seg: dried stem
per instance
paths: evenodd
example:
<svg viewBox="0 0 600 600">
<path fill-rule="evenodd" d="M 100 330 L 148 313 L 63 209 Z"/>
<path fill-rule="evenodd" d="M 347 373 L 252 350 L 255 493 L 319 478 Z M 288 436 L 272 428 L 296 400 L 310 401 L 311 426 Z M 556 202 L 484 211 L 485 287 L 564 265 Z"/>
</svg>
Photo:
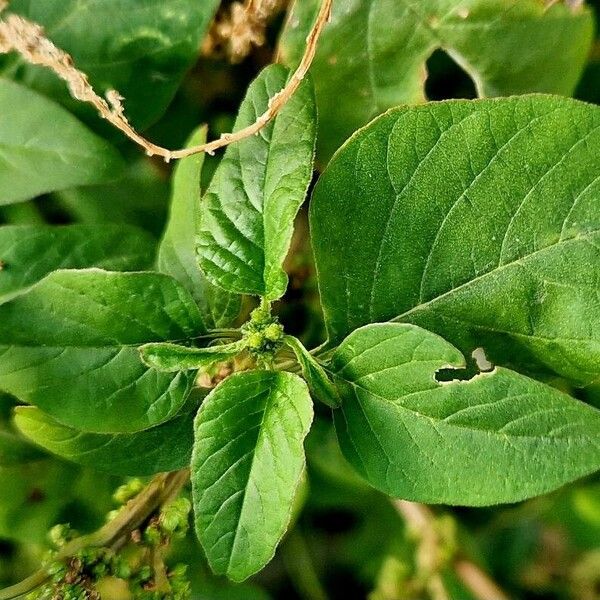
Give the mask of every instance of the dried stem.
<svg viewBox="0 0 600 600">
<path fill-rule="evenodd" d="M 262 46 L 265 42 L 265 32 L 268 23 L 275 14 L 284 9 L 287 4 L 288 0 L 245 0 L 245 2 L 235 2 L 228 7 L 224 15 L 216 19 L 203 46 L 203 54 L 210 55 L 225 53 L 232 63 L 238 63 L 249 54 L 253 46 Z"/>
<path fill-rule="evenodd" d="M 0 21 L 0 53 L 16 51 L 29 63 L 48 68 L 65 81 L 71 94 L 75 99 L 91 104 L 101 116 L 121 131 L 129 138 L 144 149 L 148 156 L 161 156 L 167 162 L 203 152 L 211 154 L 221 148 L 256 134 L 274 118 L 293 95 L 306 75 L 314 58 L 319 37 L 331 14 L 332 0 L 323 0 L 315 23 L 307 38 L 305 52 L 299 65 L 284 88 L 271 98 L 267 111 L 257 119 L 255 123 L 237 132 L 224 134 L 217 140 L 190 148 L 172 151 L 152 143 L 137 132 L 129 123 L 124 113 L 123 98 L 116 90 L 108 90 L 105 98 L 100 97 L 93 89 L 86 74 L 76 68 L 70 55 L 58 48 L 46 37 L 42 27 L 17 15 L 10 14 Z M 0 0 L 0 8 L 6 5 L 6 0 Z"/>
<path fill-rule="evenodd" d="M 396 500 L 393 505 L 405 520 L 410 530 L 419 538 L 420 542 L 416 557 L 417 563 L 422 570 L 432 574 L 432 580 L 429 592 L 441 598 L 445 591 L 439 587 L 442 583 L 437 572 L 439 565 L 439 535 L 435 527 L 435 517 L 429 508 L 422 504 L 400 500 Z M 499 588 L 495 582 L 475 564 L 462 558 L 453 560 L 452 565 L 457 575 L 462 582 L 478 600 L 509 600 L 508 596 Z"/>
<path fill-rule="evenodd" d="M 140 526 L 163 505 L 171 501 L 179 492 L 188 480 L 190 471 L 184 470 L 158 475 L 134 498 L 118 513 L 116 517 L 94 533 L 77 538 L 65 545 L 53 558 L 53 562 L 59 562 L 73 556 L 83 549 L 91 547 L 108 547 L 121 545 L 124 539 L 134 530 Z M 0 600 L 10 600 L 26 594 L 45 583 L 49 577 L 47 570 L 43 568 L 17 584 L 0 591 Z"/>
</svg>

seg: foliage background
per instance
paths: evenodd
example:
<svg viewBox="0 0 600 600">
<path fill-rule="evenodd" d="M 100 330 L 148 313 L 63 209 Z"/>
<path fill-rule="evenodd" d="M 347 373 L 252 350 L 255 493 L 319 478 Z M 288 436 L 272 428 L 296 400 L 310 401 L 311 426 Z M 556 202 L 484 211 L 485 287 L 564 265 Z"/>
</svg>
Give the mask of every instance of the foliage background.
<svg viewBox="0 0 600 600">
<path fill-rule="evenodd" d="M 196 598 L 204 600 L 323 598 L 322 587 L 330 599 L 360 599 L 373 592 L 373 600 L 394 599 L 401 583 L 413 568 L 415 541 L 408 535 L 402 519 L 387 498 L 366 486 L 347 466 L 338 454 L 328 419 L 320 418 L 308 440 L 309 482 L 305 505 L 294 532 L 284 541 L 274 561 L 249 583 L 235 585 L 210 574 L 197 544 L 191 537 L 176 548 L 171 559 L 190 563 Z M 512 597 L 532 599 L 600 599 L 600 479 L 593 477 L 541 498 L 511 506 L 480 509 L 444 509 L 439 526 L 456 538 L 472 559 L 483 565 Z M 0 467 L 0 588 L 21 579 L 36 567 L 46 544 L 45 535 L 51 524 L 67 522 L 82 532 L 98 527 L 112 506 L 111 493 L 121 480 L 45 456 L 38 456 L 26 465 Z M 27 202 L 0 207 L 0 224 L 127 223 L 144 229 L 156 242 L 164 227 L 168 208 L 170 167 L 159 160 L 140 158 L 140 152 L 86 109 L 68 104 L 88 126 L 116 145 L 127 163 L 122 177 L 112 183 L 51 193 Z M 248 84 L 260 68 L 271 61 L 280 22 L 272 23 L 268 43 L 236 66 L 224 60 L 201 58 L 191 67 L 165 113 L 145 131 L 149 138 L 166 147 L 181 147 L 192 129 L 200 122 L 207 122 L 210 138 L 228 130 Z M 307 237 L 306 214 L 300 214 L 292 258 L 287 265 L 292 282 L 279 312 L 288 333 L 301 335 L 308 347 L 321 341 L 322 329 Z M 428 62 L 427 96 L 431 99 L 476 97 L 469 77 L 445 54 L 437 51 Z M 600 105 L 600 37 L 575 96 Z M 21 72 L 9 58 L 1 62 L 2 75 L 23 77 L 28 84 L 47 90 L 52 83 Z M 10 412 L 15 400 L 0 395 L 0 429 L 11 431 Z M 448 570 L 445 583 L 457 600 L 470 597 Z M 207 157 L 202 176 L 206 188 L 219 157 Z M 140 100 L 139 123 L 143 126 L 152 121 Z M 600 393 L 591 391 L 585 399 L 600 408 Z M 600 0 L 593 0 L 595 6 L 600 30 Z M 150 87 L 143 79 L 134 85 Z"/>
</svg>

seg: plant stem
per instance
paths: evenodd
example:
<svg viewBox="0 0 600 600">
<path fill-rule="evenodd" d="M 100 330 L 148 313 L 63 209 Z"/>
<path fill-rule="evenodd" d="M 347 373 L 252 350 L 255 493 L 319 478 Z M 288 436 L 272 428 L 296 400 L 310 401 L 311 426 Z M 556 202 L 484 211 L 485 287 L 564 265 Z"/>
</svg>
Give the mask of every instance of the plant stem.
<svg viewBox="0 0 600 600">
<path fill-rule="evenodd" d="M 189 479 L 189 470 L 182 470 L 158 475 L 134 498 L 127 503 L 114 519 L 95 532 L 75 539 L 68 543 L 53 557 L 52 562 L 59 562 L 73 556 L 83 549 L 91 547 L 107 547 L 118 544 L 134 530 L 140 526 L 161 506 L 172 500 Z M 10 600 L 26 594 L 43 584 L 49 577 L 46 567 L 38 571 L 19 583 L 0 591 L 0 600 Z"/>
<path fill-rule="evenodd" d="M 306 600 L 327 600 L 327 595 L 325 590 L 321 584 L 318 577 L 305 540 L 300 531 L 296 528 L 288 534 L 281 548 L 282 558 L 289 576 L 299 595 Z"/>
<path fill-rule="evenodd" d="M 16 14 L 9 14 L 0 21 L 0 53 L 17 52 L 30 64 L 43 66 L 51 70 L 67 84 L 71 94 L 75 99 L 91 104 L 100 115 L 134 142 L 144 149 L 148 156 L 160 156 L 167 162 L 200 153 L 212 154 L 219 149 L 257 134 L 276 116 L 296 91 L 307 74 L 315 55 L 318 40 L 324 27 L 329 20 L 333 0 L 322 0 L 315 23 L 307 38 L 304 54 L 296 70 L 290 77 L 286 86 L 270 99 L 267 110 L 252 124 L 234 133 L 225 133 L 214 141 L 193 147 L 176 150 L 169 150 L 153 143 L 145 138 L 132 127 L 124 113 L 123 99 L 116 90 L 109 90 L 104 98 L 98 95 L 89 82 L 87 75 L 74 66 L 72 57 L 46 38 L 42 27 Z"/>
<path fill-rule="evenodd" d="M 419 537 L 420 541 L 416 562 L 426 570 L 435 575 L 437 558 L 436 556 L 439 537 L 435 529 L 435 517 L 431 510 L 423 504 L 396 499 L 393 503 L 396 509 L 402 516 L 411 530 Z M 489 576 L 475 564 L 463 558 L 458 558 L 453 561 L 452 566 L 461 581 L 478 600 L 510 600 L 507 596 Z"/>
</svg>

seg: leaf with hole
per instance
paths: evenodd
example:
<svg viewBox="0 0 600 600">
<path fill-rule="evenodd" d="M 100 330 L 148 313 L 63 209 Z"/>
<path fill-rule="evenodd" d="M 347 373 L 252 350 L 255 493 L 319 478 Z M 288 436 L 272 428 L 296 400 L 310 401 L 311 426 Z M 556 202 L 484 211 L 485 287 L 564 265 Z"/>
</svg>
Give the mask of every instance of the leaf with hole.
<svg viewBox="0 0 600 600">
<path fill-rule="evenodd" d="M 184 404 L 194 383 L 193 373 L 164 374 L 148 368 L 141 362 L 138 346 L 154 341 L 184 340 L 206 332 L 198 310 L 189 293 L 170 277 L 154 273 L 118 273 L 92 269 L 79 271 L 55 271 L 27 292 L 0 306 L 0 389 L 38 407 L 65 426 L 97 433 L 117 433 L 143 430 L 175 417 Z"/>
<path fill-rule="evenodd" d="M 331 363 L 342 400 L 342 408 L 334 412 L 337 435 L 346 458 L 372 485 L 388 494 L 413 501 L 477 506 L 518 501 L 550 491 L 600 468 L 600 411 L 543 384 L 503 368 L 479 375 L 468 381 L 437 382 L 435 373 L 442 368 L 464 368 L 464 358 L 458 350 L 438 336 L 413 325 L 391 323 L 370 325 L 353 332 L 335 351 Z"/>
<path fill-rule="evenodd" d="M 271 301 L 283 296 L 287 285 L 287 276 L 281 268 L 291 241 L 294 218 L 304 199 L 311 179 L 316 131 L 316 111 L 312 83 L 307 78 L 273 120 L 257 134 L 229 146 L 200 205 L 197 244 L 200 266 L 208 278 L 216 285 L 231 292 L 264 296 Z M 272 65 L 263 70 L 249 88 L 245 99 L 240 108 L 234 132 L 250 125 L 267 110 L 271 98 L 285 86 L 289 73 L 281 65 Z"/>
<path fill-rule="evenodd" d="M 226 575 L 235 581 L 241 581 L 257 572 L 273 557 L 275 550 L 289 523 L 293 503 L 305 464 L 303 442 L 313 418 L 312 402 L 305 384 L 298 376 L 286 372 L 254 371 L 234 374 L 221 383 L 205 400 L 198 414 L 195 426 L 195 442 L 192 460 L 192 490 L 197 533 L 214 573 Z"/>
<path fill-rule="evenodd" d="M 506 99 L 446 102 L 392 110 L 362 130 L 340 152 L 317 184 L 311 205 L 311 227 L 323 306 L 330 339 L 335 344 L 352 330 L 367 323 L 394 320 L 415 323 L 444 337 L 467 354 L 482 346 L 492 362 L 531 372 L 554 372 L 577 383 L 590 383 L 600 378 L 600 307 L 597 284 L 600 274 L 600 108 L 559 97 L 525 96 Z"/>
<path fill-rule="evenodd" d="M 325 163 L 348 136 L 379 114 L 394 106 L 422 102 L 425 98 L 424 85 L 427 79 L 426 61 L 438 49 L 443 49 L 472 77 L 480 96 L 503 96 L 533 92 L 541 92 L 571 95 L 580 76 L 592 42 L 594 25 L 590 10 L 584 6 L 570 7 L 564 2 L 552 2 L 550 7 L 539 0 L 336 0 L 333 4 L 332 20 L 323 33 L 311 71 L 314 77 L 320 118 L 319 157 Z M 295 2 L 280 43 L 280 54 L 285 65 L 296 64 L 303 51 L 306 37 L 318 8 L 319 0 L 300 0 Z"/>
</svg>

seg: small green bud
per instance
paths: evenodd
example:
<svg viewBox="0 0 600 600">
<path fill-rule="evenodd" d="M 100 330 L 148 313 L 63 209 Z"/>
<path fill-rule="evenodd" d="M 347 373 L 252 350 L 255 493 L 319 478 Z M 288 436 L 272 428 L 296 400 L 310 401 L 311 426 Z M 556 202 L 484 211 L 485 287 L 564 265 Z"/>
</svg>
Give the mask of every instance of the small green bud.
<svg viewBox="0 0 600 600">
<path fill-rule="evenodd" d="M 268 341 L 276 342 L 282 339 L 283 335 L 283 327 L 278 323 L 273 322 L 267 326 L 264 330 L 264 336 Z"/>
<path fill-rule="evenodd" d="M 142 583 L 146 582 L 150 580 L 152 576 L 152 570 L 150 566 L 146 565 L 145 565 L 140 568 L 140 569 L 137 574 L 137 575 L 136 579 Z"/>
<path fill-rule="evenodd" d="M 143 490 L 144 484 L 141 480 L 136 478 L 129 481 L 123 485 L 118 488 L 113 494 L 113 498 L 117 503 L 121 504 L 125 504 L 133 498 Z"/>
<path fill-rule="evenodd" d="M 115 519 L 120 512 L 120 509 L 116 509 L 116 510 L 109 511 L 109 512 L 106 517 L 106 521 L 109 522 Z"/>
<path fill-rule="evenodd" d="M 257 350 L 261 348 L 263 344 L 264 340 L 263 335 L 258 332 L 250 332 L 246 338 L 246 341 L 248 348 Z"/>
<path fill-rule="evenodd" d="M 121 579 L 128 580 L 131 576 L 131 568 L 127 562 L 121 557 L 115 554 L 112 559 L 110 567 L 111 574 L 115 577 Z"/>
<path fill-rule="evenodd" d="M 144 540 L 148 545 L 153 546 L 157 546 L 161 543 L 162 539 L 162 535 L 158 528 L 156 524 L 151 524 L 153 525 L 148 526 L 144 532 Z"/>
<path fill-rule="evenodd" d="M 57 524 L 49 530 L 48 535 L 49 542 L 57 549 L 63 547 L 64 545 L 75 537 L 76 533 L 68 524 Z"/>
<path fill-rule="evenodd" d="M 162 530 L 169 535 L 177 533 L 186 533 L 188 525 L 189 514 L 191 510 L 191 503 L 187 498 L 181 497 L 170 503 L 164 507 L 161 513 L 159 521 Z"/>
<path fill-rule="evenodd" d="M 250 321 L 258 325 L 263 325 L 271 319 L 270 311 L 265 307 L 259 306 L 251 312 Z"/>
</svg>

